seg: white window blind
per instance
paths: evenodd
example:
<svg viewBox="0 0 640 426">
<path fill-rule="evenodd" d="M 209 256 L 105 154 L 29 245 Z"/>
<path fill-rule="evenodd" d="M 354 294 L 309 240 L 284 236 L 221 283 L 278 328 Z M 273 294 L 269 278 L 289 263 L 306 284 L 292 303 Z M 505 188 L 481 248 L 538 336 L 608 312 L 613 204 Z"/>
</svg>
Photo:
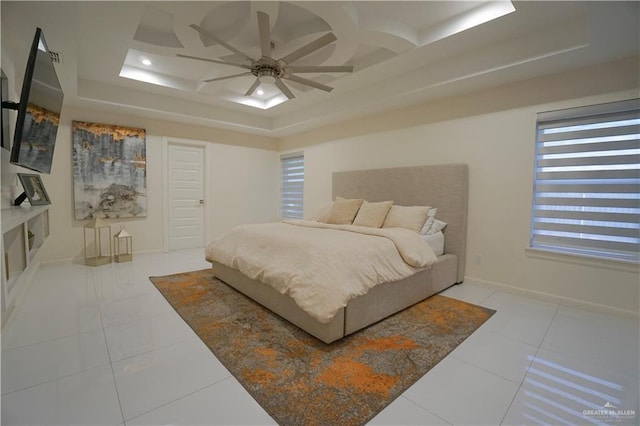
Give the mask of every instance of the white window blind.
<svg viewBox="0 0 640 426">
<path fill-rule="evenodd" d="M 640 99 L 625 101 L 538 114 L 533 207 L 530 246 L 534 248 L 583 255 L 638 262 L 640 258 Z"/>
<path fill-rule="evenodd" d="M 304 174 L 304 154 L 299 152 L 281 156 L 281 180 L 280 203 L 280 210 L 281 218 L 303 218 L 303 212 Z"/>
</svg>

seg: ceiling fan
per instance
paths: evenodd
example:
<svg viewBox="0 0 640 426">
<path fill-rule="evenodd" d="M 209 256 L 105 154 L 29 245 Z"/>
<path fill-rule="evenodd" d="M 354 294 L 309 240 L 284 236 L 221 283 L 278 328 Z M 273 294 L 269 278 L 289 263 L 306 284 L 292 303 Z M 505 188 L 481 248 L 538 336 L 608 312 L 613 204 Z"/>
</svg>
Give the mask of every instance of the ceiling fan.
<svg viewBox="0 0 640 426">
<path fill-rule="evenodd" d="M 193 59 L 243 68 L 249 71 L 238 74 L 204 80 L 202 82 L 210 82 L 251 75 L 255 76 L 256 80 L 244 95 L 249 97 L 262 83 L 261 78 L 271 79 L 281 92 L 290 100 L 296 97 L 283 80 L 287 80 L 329 92 L 334 88 L 294 74 L 299 73 L 318 73 L 353 72 L 353 66 L 293 66 L 292 63 L 337 40 L 336 36 L 330 32 L 322 36 L 279 59 L 271 58 L 272 43 L 270 30 L 269 15 L 258 10 L 257 15 L 260 39 L 261 56 L 258 60 L 249 56 L 195 24 L 189 25 L 197 32 L 247 60 L 251 64 L 237 63 L 179 54 L 178 57 Z"/>
</svg>

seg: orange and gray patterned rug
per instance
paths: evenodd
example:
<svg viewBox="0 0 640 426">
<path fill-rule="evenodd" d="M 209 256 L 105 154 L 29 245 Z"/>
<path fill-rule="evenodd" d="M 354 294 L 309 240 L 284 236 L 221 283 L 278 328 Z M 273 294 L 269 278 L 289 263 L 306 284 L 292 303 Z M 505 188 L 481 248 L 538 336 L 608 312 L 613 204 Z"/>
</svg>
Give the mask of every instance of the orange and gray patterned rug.
<svg viewBox="0 0 640 426">
<path fill-rule="evenodd" d="M 225 366 L 265 410 L 281 425 L 361 425 L 366 423 L 426 373 L 490 317 L 495 311 L 442 296 L 436 295 L 361 331 L 328 345 L 320 341 L 213 277 L 211 269 L 149 278 L 172 306 Z"/>
</svg>

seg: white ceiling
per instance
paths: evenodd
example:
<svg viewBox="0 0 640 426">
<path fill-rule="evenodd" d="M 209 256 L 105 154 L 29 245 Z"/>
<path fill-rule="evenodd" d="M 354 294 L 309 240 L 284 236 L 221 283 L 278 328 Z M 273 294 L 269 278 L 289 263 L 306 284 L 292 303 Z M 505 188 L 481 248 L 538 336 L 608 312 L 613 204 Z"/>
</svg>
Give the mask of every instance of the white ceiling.
<svg viewBox="0 0 640 426">
<path fill-rule="evenodd" d="M 186 123 L 225 128 L 275 137 L 288 135 L 351 118 L 506 83 L 639 54 L 640 2 L 632 2 L 384 1 L 216 2 L 92 2 L 16 2 L 3 0 L 0 4 L 2 17 L 2 55 L 10 54 L 18 70 L 23 70 L 29 45 L 37 26 L 42 27 L 50 49 L 62 53 L 63 62 L 55 66 L 64 89 L 66 105 L 123 112 Z M 264 95 L 243 96 L 255 79 L 252 75 L 203 84 L 201 80 L 240 73 L 239 68 L 176 57 L 176 53 L 241 63 L 243 58 L 199 35 L 189 25 L 196 24 L 253 58 L 260 58 L 257 11 L 269 14 L 274 57 L 279 58 L 330 31 L 336 35 L 337 41 L 295 62 L 295 65 L 353 65 L 354 73 L 303 74 L 308 78 L 335 88 L 329 93 L 286 81 L 297 98 L 278 104 L 285 99 L 275 87 L 263 83 Z M 149 68 L 140 63 L 143 57 L 153 61 Z"/>
</svg>

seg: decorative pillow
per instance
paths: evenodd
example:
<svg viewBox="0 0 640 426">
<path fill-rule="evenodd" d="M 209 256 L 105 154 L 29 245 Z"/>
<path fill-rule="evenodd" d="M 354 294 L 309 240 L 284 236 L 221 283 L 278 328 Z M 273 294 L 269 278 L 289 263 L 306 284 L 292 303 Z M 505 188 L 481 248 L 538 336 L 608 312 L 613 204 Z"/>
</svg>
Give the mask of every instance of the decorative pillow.
<svg viewBox="0 0 640 426">
<path fill-rule="evenodd" d="M 326 219 L 326 223 L 333 224 L 352 224 L 353 221 L 360 207 L 364 200 L 360 199 L 345 199 L 337 196 Z"/>
<path fill-rule="evenodd" d="M 436 219 L 434 219 L 434 221 L 432 225 L 429 230 L 428 230 L 426 235 L 431 235 L 443 230 L 447 225 L 447 223 Z"/>
<path fill-rule="evenodd" d="M 389 211 L 385 219 L 382 228 L 396 227 L 400 227 L 412 230 L 419 234 L 426 220 L 428 212 L 431 208 L 428 206 L 399 206 L 393 205 Z"/>
<path fill-rule="evenodd" d="M 374 202 L 370 202 L 364 201 L 361 206 L 352 225 L 380 228 L 383 224 L 386 217 L 394 201 Z"/>
<path fill-rule="evenodd" d="M 333 203 L 331 203 L 324 206 L 315 212 L 310 219 L 310 220 L 320 222 L 326 222 L 326 220 L 331 210 Z"/>
<path fill-rule="evenodd" d="M 427 218 L 420 232 L 421 235 L 428 235 L 428 232 L 431 227 L 432 226 L 435 219 L 435 216 L 437 212 L 437 208 L 431 208 L 427 214 Z"/>
</svg>

